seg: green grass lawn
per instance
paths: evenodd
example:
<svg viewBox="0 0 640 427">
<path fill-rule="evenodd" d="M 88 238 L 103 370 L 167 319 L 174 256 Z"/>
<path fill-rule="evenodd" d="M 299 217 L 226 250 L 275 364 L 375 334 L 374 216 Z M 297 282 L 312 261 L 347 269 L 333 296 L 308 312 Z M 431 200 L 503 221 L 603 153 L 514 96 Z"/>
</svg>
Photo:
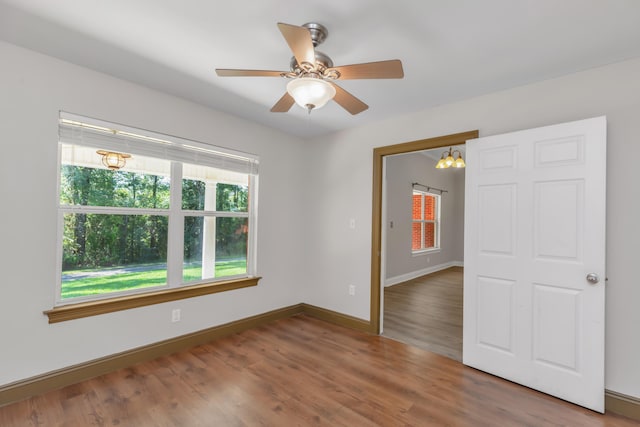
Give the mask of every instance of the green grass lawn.
<svg viewBox="0 0 640 427">
<path fill-rule="evenodd" d="M 137 289 L 156 286 L 166 285 L 166 269 L 153 269 L 147 271 L 122 273 L 118 274 L 67 280 L 62 282 L 62 298 L 64 299 Z M 217 278 L 242 274 L 246 273 L 246 260 L 233 260 L 229 261 L 217 261 L 215 268 L 215 274 Z M 201 268 L 198 264 L 183 269 L 183 281 L 187 282 L 201 280 Z M 76 270 L 72 271 L 66 271 L 62 274 L 85 273 L 90 273 L 97 270 Z"/>
</svg>

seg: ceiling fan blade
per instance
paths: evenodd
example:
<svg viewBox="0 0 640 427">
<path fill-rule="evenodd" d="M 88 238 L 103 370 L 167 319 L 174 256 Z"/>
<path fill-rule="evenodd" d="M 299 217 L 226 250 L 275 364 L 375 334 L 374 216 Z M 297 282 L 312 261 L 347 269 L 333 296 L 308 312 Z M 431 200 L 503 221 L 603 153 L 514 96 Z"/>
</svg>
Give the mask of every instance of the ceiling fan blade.
<svg viewBox="0 0 640 427">
<path fill-rule="evenodd" d="M 341 106 L 346 110 L 353 115 L 355 115 L 369 108 L 368 105 L 363 102 L 339 86 L 334 83 L 330 83 L 335 87 L 336 91 L 336 95 L 333 99 Z"/>
<path fill-rule="evenodd" d="M 388 60 L 386 61 L 382 61 L 365 63 L 342 66 L 334 67 L 328 70 L 337 70 L 340 74 L 339 80 L 358 79 L 380 79 L 403 78 L 404 74 L 401 60 Z"/>
<path fill-rule="evenodd" d="M 303 63 L 315 64 L 315 53 L 314 48 L 309 30 L 307 28 L 283 23 L 277 23 L 278 27 L 283 35 L 299 65 Z"/>
<path fill-rule="evenodd" d="M 294 98 L 286 92 L 276 103 L 270 110 L 272 112 L 288 112 L 295 102 Z"/>
<path fill-rule="evenodd" d="M 280 77 L 288 72 L 282 71 L 258 70 L 232 69 L 215 69 L 217 75 L 221 77 Z"/>
</svg>

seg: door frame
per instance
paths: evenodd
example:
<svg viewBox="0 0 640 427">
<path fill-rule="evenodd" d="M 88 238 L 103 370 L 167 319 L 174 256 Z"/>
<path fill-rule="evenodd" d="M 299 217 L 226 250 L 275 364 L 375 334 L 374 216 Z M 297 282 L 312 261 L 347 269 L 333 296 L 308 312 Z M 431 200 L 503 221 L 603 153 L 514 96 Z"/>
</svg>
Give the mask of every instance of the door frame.
<svg viewBox="0 0 640 427">
<path fill-rule="evenodd" d="M 380 334 L 381 300 L 382 285 L 381 280 L 382 229 L 383 207 L 382 199 L 383 187 L 383 161 L 385 156 L 415 152 L 436 148 L 447 147 L 463 144 L 468 140 L 478 138 L 480 134 L 478 130 L 464 132 L 419 140 L 387 146 L 374 148 L 373 155 L 373 175 L 372 228 L 371 261 L 370 313 L 369 332 L 376 335 Z"/>
</svg>

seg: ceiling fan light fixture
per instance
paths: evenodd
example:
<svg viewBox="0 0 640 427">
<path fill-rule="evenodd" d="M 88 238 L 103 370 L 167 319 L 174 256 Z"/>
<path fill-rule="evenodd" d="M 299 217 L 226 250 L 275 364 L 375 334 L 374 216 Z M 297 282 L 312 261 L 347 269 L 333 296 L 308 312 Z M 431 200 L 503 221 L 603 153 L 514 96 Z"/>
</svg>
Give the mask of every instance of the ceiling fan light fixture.
<svg viewBox="0 0 640 427">
<path fill-rule="evenodd" d="M 287 85 L 287 92 L 292 96 L 296 103 L 310 112 L 313 109 L 317 109 L 322 107 L 335 96 L 336 90 L 331 84 L 319 78 L 311 77 L 301 77 L 290 81 Z"/>
</svg>

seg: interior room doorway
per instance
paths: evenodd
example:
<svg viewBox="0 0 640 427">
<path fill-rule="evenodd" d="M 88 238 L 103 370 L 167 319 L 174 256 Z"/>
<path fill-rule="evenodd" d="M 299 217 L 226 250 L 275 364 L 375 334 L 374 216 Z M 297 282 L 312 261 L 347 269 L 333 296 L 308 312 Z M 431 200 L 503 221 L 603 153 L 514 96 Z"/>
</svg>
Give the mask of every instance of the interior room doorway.
<svg viewBox="0 0 640 427">
<path fill-rule="evenodd" d="M 383 178 L 385 158 L 389 156 L 408 153 L 413 153 L 436 148 L 443 149 L 457 145 L 464 144 L 467 140 L 477 138 L 478 130 L 472 131 L 389 146 L 374 149 L 373 170 L 373 190 L 372 235 L 371 308 L 371 328 L 373 333 L 382 333 L 383 329 L 382 321 L 383 317 L 384 281 L 386 277 L 385 252 L 383 248 L 383 241 L 386 237 L 386 231 L 383 227 L 383 222 L 387 226 L 387 221 L 383 207 Z"/>
<path fill-rule="evenodd" d="M 462 362 L 462 310 L 463 292 L 462 271 L 464 248 L 464 144 L 455 146 L 386 156 L 384 164 L 383 202 L 383 255 L 382 332 L 384 336 L 443 355 Z M 458 159 L 459 167 L 455 163 L 448 167 L 435 167 L 440 165 L 449 166 L 442 160 L 450 156 L 451 160 Z"/>
</svg>

